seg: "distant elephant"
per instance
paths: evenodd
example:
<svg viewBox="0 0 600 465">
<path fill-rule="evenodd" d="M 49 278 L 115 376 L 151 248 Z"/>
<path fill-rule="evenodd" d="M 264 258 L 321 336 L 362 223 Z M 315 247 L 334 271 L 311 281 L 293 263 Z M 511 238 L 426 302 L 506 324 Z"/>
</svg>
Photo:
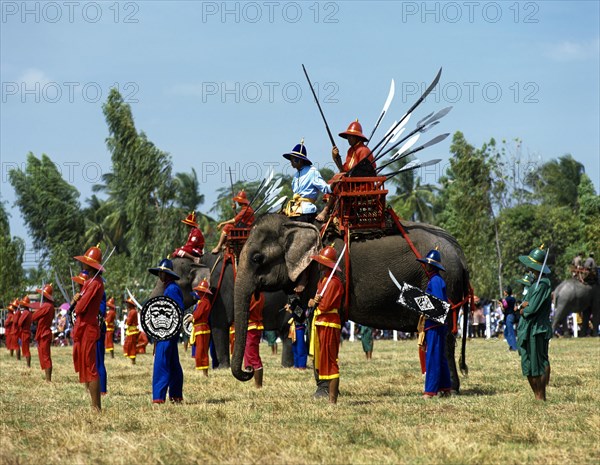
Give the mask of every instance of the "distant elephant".
<svg viewBox="0 0 600 465">
<path fill-rule="evenodd" d="M 583 284 L 577 279 L 569 278 L 558 285 L 554 292 L 554 303 L 555 307 L 553 323 L 553 330 L 556 330 L 559 325 L 565 322 L 568 315 L 573 312 L 582 312 L 582 328 L 583 336 L 589 335 L 589 326 L 590 316 L 592 316 L 593 329 L 591 333 L 592 336 L 597 336 L 600 323 L 600 284 Z"/>
<path fill-rule="evenodd" d="M 183 289 L 184 305 L 186 309 L 193 305 L 195 301 L 191 293 L 191 289 L 196 286 L 204 279 L 209 279 L 210 275 L 210 268 L 203 264 L 197 264 L 188 259 L 176 257 L 172 259 L 174 270 L 181 278 L 176 282 Z M 164 290 L 164 284 L 157 278 L 155 286 L 150 294 L 150 298 L 163 294 Z"/>
<path fill-rule="evenodd" d="M 230 368 L 229 343 L 229 330 L 234 318 L 233 300 L 234 288 L 233 269 L 229 260 L 226 265 L 218 294 L 213 297 L 214 301 L 210 316 L 211 336 L 215 350 L 219 368 Z M 185 258 L 177 258 L 173 259 L 174 270 L 181 278 L 178 283 L 183 291 L 185 310 L 197 304 L 193 297 L 192 289 L 203 279 L 207 279 L 213 289 L 217 287 L 223 264 L 223 256 L 210 254 L 203 255 L 200 264 L 195 264 L 192 260 Z M 291 341 L 287 339 L 287 331 L 281 331 L 285 324 L 287 312 L 281 311 L 287 302 L 287 295 L 281 292 L 265 294 L 265 307 L 263 313 L 263 322 L 266 330 L 278 330 L 283 342 L 282 355 L 282 366 L 287 367 L 293 366 L 293 358 L 291 346 Z M 150 297 L 162 294 L 164 287 L 158 279 Z"/>
<path fill-rule="evenodd" d="M 235 323 L 236 337 L 232 362 L 232 373 L 239 380 L 246 381 L 252 378 L 253 373 L 242 369 L 250 297 L 255 290 L 268 291 L 282 290 L 289 292 L 300 283 L 308 283 L 301 296 L 304 304 L 315 294 L 318 277 L 318 268 L 311 261 L 311 256 L 320 252 L 321 242 L 318 229 L 311 224 L 291 221 L 283 215 L 272 214 L 264 216 L 257 220 L 240 255 L 235 292 Z M 415 331 L 419 318 L 417 314 L 406 310 L 397 303 L 399 291 L 389 277 L 388 268 L 400 280 L 425 289 L 427 281 L 425 273 L 406 241 L 400 234 L 362 241 L 351 242 L 351 280 L 348 319 L 363 325 L 381 329 L 394 329 L 404 331 Z M 403 222 L 404 226 L 415 246 L 424 257 L 430 249 L 438 246 L 446 272 L 444 276 L 447 284 L 448 298 L 453 302 L 461 302 L 468 293 L 469 284 L 466 260 L 462 251 L 455 239 L 442 229 L 426 224 Z M 454 355 L 455 337 L 449 332 L 446 348 L 446 352 L 451 371 L 453 389 L 459 391 L 459 382 Z M 464 342 L 460 368 L 466 372 Z M 338 239 L 335 246 L 338 251 L 342 248 L 342 240 Z M 419 357 L 415 348 L 415 361 Z"/>
</svg>

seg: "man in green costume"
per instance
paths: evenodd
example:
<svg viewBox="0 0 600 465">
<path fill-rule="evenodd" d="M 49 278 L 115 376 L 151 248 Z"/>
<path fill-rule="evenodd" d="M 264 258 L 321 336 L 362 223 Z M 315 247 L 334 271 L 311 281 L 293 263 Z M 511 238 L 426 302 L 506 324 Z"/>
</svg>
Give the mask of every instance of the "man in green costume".
<svg viewBox="0 0 600 465">
<path fill-rule="evenodd" d="M 551 303 L 551 285 L 549 280 L 545 275 L 549 274 L 550 270 L 546 265 L 546 251 L 542 247 L 536 248 L 527 256 L 519 256 L 519 261 L 527 267 L 531 269 L 536 282 L 529 289 L 527 295 L 527 301 L 521 305 L 521 321 L 518 328 L 517 343 L 521 357 L 522 372 L 527 378 L 537 400 L 546 400 L 546 388 L 550 379 L 550 365 L 548 355 L 548 344 L 552 334 L 550 319 Z"/>
</svg>

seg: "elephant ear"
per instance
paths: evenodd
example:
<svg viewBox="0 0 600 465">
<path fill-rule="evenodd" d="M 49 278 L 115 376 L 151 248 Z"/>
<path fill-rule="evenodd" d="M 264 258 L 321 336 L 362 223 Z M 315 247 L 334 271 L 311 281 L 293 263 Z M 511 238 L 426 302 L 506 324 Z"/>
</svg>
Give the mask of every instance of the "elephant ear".
<svg viewBox="0 0 600 465">
<path fill-rule="evenodd" d="M 311 256 L 318 254 L 321 246 L 320 234 L 317 228 L 309 223 L 290 221 L 284 224 L 285 261 L 289 277 L 291 281 L 296 281 L 302 272 L 307 268 L 311 261 Z"/>
</svg>

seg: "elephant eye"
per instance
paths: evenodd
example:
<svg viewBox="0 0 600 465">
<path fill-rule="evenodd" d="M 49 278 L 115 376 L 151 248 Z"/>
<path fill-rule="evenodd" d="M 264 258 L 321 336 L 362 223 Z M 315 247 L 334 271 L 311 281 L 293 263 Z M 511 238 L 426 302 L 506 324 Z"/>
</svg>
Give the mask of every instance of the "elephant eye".
<svg viewBox="0 0 600 465">
<path fill-rule="evenodd" d="M 253 262 L 260 265 L 261 264 L 264 262 L 264 257 L 260 252 L 259 254 L 258 252 L 253 254 L 251 259 L 252 261 Z"/>
</svg>

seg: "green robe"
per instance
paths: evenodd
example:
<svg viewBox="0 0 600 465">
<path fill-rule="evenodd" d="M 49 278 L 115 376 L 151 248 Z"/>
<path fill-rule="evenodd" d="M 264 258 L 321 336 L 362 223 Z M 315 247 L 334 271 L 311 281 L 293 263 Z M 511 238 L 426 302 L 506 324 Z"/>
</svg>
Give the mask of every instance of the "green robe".
<svg viewBox="0 0 600 465">
<path fill-rule="evenodd" d="M 533 285 L 529 288 L 528 297 L 528 305 L 524 310 L 517 329 L 517 343 L 521 357 L 522 373 L 526 376 L 540 376 L 544 374 L 545 368 L 549 366 L 548 353 L 548 342 L 552 336 L 552 331 L 550 319 L 551 303 L 551 285 L 548 278 L 543 277 L 538 286 Z"/>
<path fill-rule="evenodd" d="M 373 328 L 365 326 L 361 326 L 360 332 L 361 336 L 362 347 L 364 352 L 373 352 Z"/>
</svg>

